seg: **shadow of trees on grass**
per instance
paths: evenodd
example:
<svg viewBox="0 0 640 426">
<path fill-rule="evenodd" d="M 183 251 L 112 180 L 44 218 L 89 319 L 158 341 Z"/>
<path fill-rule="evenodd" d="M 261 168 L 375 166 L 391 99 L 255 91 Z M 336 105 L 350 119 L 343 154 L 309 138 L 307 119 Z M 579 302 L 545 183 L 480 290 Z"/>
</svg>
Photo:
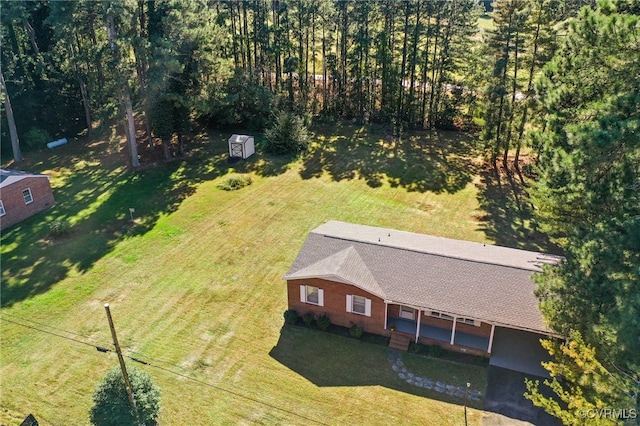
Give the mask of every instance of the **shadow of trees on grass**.
<svg viewBox="0 0 640 426">
<path fill-rule="evenodd" d="M 411 385 L 399 378 L 388 360 L 388 348 L 378 345 L 297 326 L 286 325 L 282 327 L 277 345 L 272 348 L 269 355 L 282 364 L 310 381 L 317 386 L 326 387 L 349 386 L 381 386 L 403 392 L 461 405 L 465 402 L 461 399 L 431 390 Z M 482 403 L 467 400 L 469 406 L 480 408 Z"/>
<path fill-rule="evenodd" d="M 336 181 L 348 179 L 362 179 L 371 187 L 379 187 L 386 181 L 393 187 L 403 187 L 410 191 L 442 193 L 443 192 L 454 193 L 464 188 L 472 179 L 477 170 L 473 160 L 477 153 L 473 138 L 461 132 L 416 132 L 398 139 L 385 132 L 383 128 L 372 126 L 362 127 L 337 125 L 330 128 L 319 129 L 321 134 L 305 159 L 300 174 L 304 179 L 319 177 L 326 172 Z"/>
<path fill-rule="evenodd" d="M 486 213 L 482 216 L 477 218 L 480 223 L 480 228 L 488 238 L 494 241 L 497 245 L 554 254 L 562 254 L 561 249 L 549 241 L 548 237 L 537 229 L 533 212 L 533 207 L 530 201 L 525 182 L 517 176 L 501 173 L 487 165 L 479 172 L 480 180 L 478 187 L 478 199 L 481 210 Z"/>
<path fill-rule="evenodd" d="M 125 163 L 123 150 L 106 141 L 96 142 L 81 141 L 53 151 L 43 151 L 32 155 L 19 167 L 33 171 L 51 170 L 55 173 L 64 171 L 63 184 L 53 188 L 56 205 L 2 232 L 2 281 L 1 306 L 5 307 L 45 292 L 54 284 L 68 276 L 71 269 L 84 273 L 121 241 L 132 236 L 144 234 L 153 228 L 160 216 L 175 211 L 186 197 L 192 195 L 198 184 L 227 173 L 229 167 L 268 175 L 280 173 L 281 165 L 258 157 L 234 166 L 228 166 L 228 144 L 222 135 L 213 135 L 205 131 L 194 136 L 190 143 L 188 156 L 165 163 L 143 164 L 139 170 L 129 170 L 121 165 Z M 70 234 L 57 237 L 50 235 L 50 222 L 59 219 L 69 220 L 71 225 Z M 131 220 L 129 208 L 135 209 Z"/>
</svg>

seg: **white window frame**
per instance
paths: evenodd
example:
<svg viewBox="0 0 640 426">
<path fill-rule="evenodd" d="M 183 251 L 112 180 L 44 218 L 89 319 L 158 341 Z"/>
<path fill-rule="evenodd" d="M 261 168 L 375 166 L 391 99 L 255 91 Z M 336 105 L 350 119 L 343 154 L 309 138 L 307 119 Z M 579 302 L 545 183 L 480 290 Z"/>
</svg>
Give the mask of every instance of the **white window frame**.
<svg viewBox="0 0 640 426">
<path fill-rule="evenodd" d="M 0 199 L 0 217 L 5 215 L 6 214 L 6 210 L 5 209 L 2 201 Z"/>
<path fill-rule="evenodd" d="M 324 306 L 324 290 L 318 287 L 309 285 L 300 285 L 300 298 L 301 302 L 318 306 Z M 317 302 L 313 301 L 309 301 L 307 296 L 312 292 L 308 291 L 311 289 L 316 289 L 317 291 L 318 298 Z"/>
<path fill-rule="evenodd" d="M 436 311 L 430 311 L 430 316 L 439 318 L 452 321 L 454 320 L 454 317 L 450 315 L 446 314 Z"/>
<path fill-rule="evenodd" d="M 411 320 L 415 320 L 415 314 L 416 310 L 413 308 L 407 306 L 401 305 L 400 306 L 399 313 L 399 317 L 405 319 Z"/>
<path fill-rule="evenodd" d="M 25 202 L 26 205 L 30 204 L 34 201 L 32 192 L 30 188 L 27 188 L 22 191 L 23 198 Z M 27 195 L 24 193 L 27 192 L 29 200 L 27 200 Z"/>
<path fill-rule="evenodd" d="M 480 326 L 482 321 L 478 321 L 470 318 L 459 317 L 455 317 L 457 323 L 463 323 L 469 325 Z M 455 320 L 453 316 L 436 311 L 431 311 L 430 316 L 447 320 L 451 321 Z"/>
<path fill-rule="evenodd" d="M 481 322 L 473 319 L 467 318 L 458 318 L 458 321 L 468 325 L 478 326 L 478 328 L 481 324 Z"/>
<path fill-rule="evenodd" d="M 362 315 L 370 317 L 371 315 L 371 300 L 363 296 L 355 295 L 346 295 L 346 311 L 353 314 Z M 354 300 L 356 297 L 360 298 L 364 298 L 364 306 L 365 308 L 364 313 L 358 312 L 354 310 Z"/>
</svg>

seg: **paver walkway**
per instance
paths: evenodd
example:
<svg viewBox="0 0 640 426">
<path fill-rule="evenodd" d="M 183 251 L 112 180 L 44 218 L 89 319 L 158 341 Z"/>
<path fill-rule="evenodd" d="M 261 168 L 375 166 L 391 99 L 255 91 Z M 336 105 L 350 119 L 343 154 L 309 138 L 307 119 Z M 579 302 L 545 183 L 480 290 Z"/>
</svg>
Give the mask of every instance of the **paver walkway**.
<svg viewBox="0 0 640 426">
<path fill-rule="evenodd" d="M 389 350 L 388 360 L 391 364 L 392 369 L 398 374 L 398 377 L 404 380 L 408 383 L 418 387 L 435 390 L 437 392 L 442 393 L 462 399 L 464 399 L 466 393 L 468 399 L 475 401 L 480 401 L 482 396 L 481 391 L 474 389 L 469 389 L 468 394 L 465 387 L 452 385 L 439 381 L 434 381 L 428 378 L 415 375 L 407 370 L 401 358 L 401 354 L 394 350 Z"/>
</svg>

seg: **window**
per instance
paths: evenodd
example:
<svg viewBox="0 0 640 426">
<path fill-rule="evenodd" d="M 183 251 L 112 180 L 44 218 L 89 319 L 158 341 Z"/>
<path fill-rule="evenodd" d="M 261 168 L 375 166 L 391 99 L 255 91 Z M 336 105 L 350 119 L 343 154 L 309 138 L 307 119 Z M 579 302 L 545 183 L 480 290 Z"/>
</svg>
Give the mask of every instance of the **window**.
<svg viewBox="0 0 640 426">
<path fill-rule="evenodd" d="M 366 298 L 362 296 L 352 295 L 346 295 L 346 308 L 347 312 L 352 313 L 368 316 L 371 316 L 371 300 Z"/>
<path fill-rule="evenodd" d="M 366 299 L 363 297 L 354 295 L 352 301 L 352 312 L 354 313 L 365 314 L 366 303 Z"/>
<path fill-rule="evenodd" d="M 477 326 L 480 326 L 481 321 L 477 321 L 469 318 L 462 318 L 457 320 L 464 322 L 466 324 Z"/>
<path fill-rule="evenodd" d="M 0 199 L 0 216 L 4 216 L 6 213 L 6 212 L 3 205 L 2 201 Z"/>
<path fill-rule="evenodd" d="M 463 323 L 476 326 L 480 326 L 481 325 L 481 321 L 477 321 L 473 319 L 469 318 L 458 317 L 456 320 L 459 323 Z M 430 314 L 431 316 L 452 321 L 454 320 L 454 317 L 437 311 L 431 311 Z"/>
<path fill-rule="evenodd" d="M 453 321 L 454 317 L 446 314 L 435 311 L 431 311 L 430 315 L 434 317 L 438 317 L 439 318 Z"/>
<path fill-rule="evenodd" d="M 28 188 L 22 191 L 22 192 L 25 203 L 25 204 L 29 204 L 33 202 L 33 199 L 32 194 L 30 188 Z"/>
<path fill-rule="evenodd" d="M 323 289 L 314 286 L 306 285 L 300 285 L 300 297 L 302 302 L 315 305 L 322 306 L 324 305 Z"/>
<path fill-rule="evenodd" d="M 410 320 L 414 320 L 415 318 L 415 310 L 412 308 L 405 306 L 401 305 L 399 314 L 400 318 L 408 319 Z"/>
</svg>

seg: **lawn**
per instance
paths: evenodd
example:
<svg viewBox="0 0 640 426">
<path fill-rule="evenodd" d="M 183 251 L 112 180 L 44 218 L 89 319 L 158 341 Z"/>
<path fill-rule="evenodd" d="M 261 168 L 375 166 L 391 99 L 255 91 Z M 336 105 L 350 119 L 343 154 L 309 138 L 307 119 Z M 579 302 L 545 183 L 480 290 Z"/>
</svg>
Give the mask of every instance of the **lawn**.
<svg viewBox="0 0 640 426">
<path fill-rule="evenodd" d="M 464 422 L 462 402 L 407 384 L 393 372 L 384 347 L 299 327 L 283 327 L 282 313 L 286 308 L 286 287 L 282 279 L 309 231 L 327 220 L 334 219 L 489 243 L 481 217 L 477 159 L 470 138 L 454 133 L 419 134 L 396 143 L 381 129 L 341 126 L 317 130 L 313 152 L 301 159 L 281 159 L 256 155 L 248 161 L 231 165 L 225 162 L 226 132 L 198 135 L 187 160 L 143 167 L 133 173 L 122 166 L 121 140 L 105 133 L 98 141 L 75 141 L 60 149 L 28 155 L 23 168 L 51 174 L 57 206 L 2 233 L 2 288 L 0 424 L 12 424 L 32 412 L 42 424 L 87 424 L 94 388 L 108 368 L 118 365 L 114 354 L 97 352 L 91 345 L 112 347 L 103 303 L 109 303 L 125 354 L 153 363 L 151 367 L 127 361 L 149 372 L 163 392 L 161 424 L 255 424 L 460 424 Z M 237 191 L 225 192 L 216 186 L 230 172 L 250 173 L 254 184 Z M 482 382 L 485 371 L 449 363 L 445 366 L 459 382 Z M 51 237 L 48 231 L 49 220 L 67 219 L 73 227 L 69 236 Z M 444 362 L 406 354 L 405 361 L 422 372 Z M 20 326 L 14 321 L 90 344 L 87 345 Z M 471 409 L 470 424 L 480 424 L 482 411 Z M 129 208 L 136 209 L 131 222 Z"/>
</svg>

